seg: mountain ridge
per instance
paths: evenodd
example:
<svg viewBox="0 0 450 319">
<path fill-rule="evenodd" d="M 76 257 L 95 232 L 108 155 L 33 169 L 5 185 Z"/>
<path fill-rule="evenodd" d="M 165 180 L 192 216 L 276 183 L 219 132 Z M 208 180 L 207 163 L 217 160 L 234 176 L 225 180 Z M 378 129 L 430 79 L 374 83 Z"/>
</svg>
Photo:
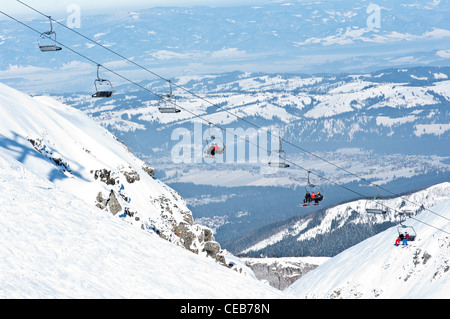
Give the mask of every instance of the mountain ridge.
<svg viewBox="0 0 450 319">
<path fill-rule="evenodd" d="M 323 209 L 303 217 L 294 217 L 283 222 L 281 221 L 274 225 L 265 226 L 272 234 L 251 244 L 247 243 L 247 248 L 239 250 L 241 255 L 253 257 L 260 256 L 277 256 L 281 257 L 294 256 L 333 256 L 363 240 L 376 234 L 388 228 L 401 223 L 402 219 L 414 217 L 450 197 L 450 184 L 445 182 L 397 197 L 383 198 L 379 200 L 388 212 L 384 215 L 372 215 L 365 212 L 366 205 L 373 205 L 372 200 L 364 199 L 336 205 L 332 207 Z M 408 214 L 402 217 L 400 213 L 408 211 Z"/>
<path fill-rule="evenodd" d="M 206 227 L 194 224 L 192 213 L 187 207 L 185 202 L 177 192 L 160 181 L 153 178 L 155 170 L 129 152 L 129 148 L 83 113 L 46 96 L 32 98 L 0 83 L 0 107 L 2 111 L 0 134 L 0 146 L 5 154 L 12 156 L 36 174 L 48 180 L 90 204 L 127 222 L 144 231 L 152 232 L 169 241 L 196 253 L 205 253 L 212 256 L 222 263 L 226 263 L 224 257 L 220 255 L 220 245 L 215 241 L 211 231 Z"/>
</svg>

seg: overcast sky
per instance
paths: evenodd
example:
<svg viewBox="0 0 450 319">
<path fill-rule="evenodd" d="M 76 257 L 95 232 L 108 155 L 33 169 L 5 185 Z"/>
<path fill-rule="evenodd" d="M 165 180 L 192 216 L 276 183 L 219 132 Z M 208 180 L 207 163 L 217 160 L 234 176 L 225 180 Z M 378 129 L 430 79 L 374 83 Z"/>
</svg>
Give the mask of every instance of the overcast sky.
<svg viewBox="0 0 450 319">
<path fill-rule="evenodd" d="M 99 14 L 109 12 L 116 10 L 124 10 L 129 11 L 160 6 L 193 6 L 197 5 L 218 6 L 230 6 L 247 4 L 248 5 L 255 5 L 264 2 L 277 2 L 277 0 L 272 1 L 240 0 L 20 0 L 23 2 L 49 15 L 55 15 L 56 19 L 58 14 L 66 14 L 67 8 L 71 5 L 78 5 L 82 13 L 90 14 L 95 13 Z M 11 15 L 20 16 L 33 16 L 33 11 L 15 0 L 0 0 L 0 10 Z M 5 17 L 0 16 L 0 20 Z"/>
</svg>

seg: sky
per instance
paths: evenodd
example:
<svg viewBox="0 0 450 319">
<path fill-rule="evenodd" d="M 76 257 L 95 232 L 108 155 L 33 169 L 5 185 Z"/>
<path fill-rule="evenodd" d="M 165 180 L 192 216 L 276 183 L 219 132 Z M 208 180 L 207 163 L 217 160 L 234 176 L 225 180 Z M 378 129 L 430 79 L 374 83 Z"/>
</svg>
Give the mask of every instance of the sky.
<svg viewBox="0 0 450 319">
<path fill-rule="evenodd" d="M 270 1 L 243 0 L 129 0 L 125 1 L 121 0 L 98 0 L 94 1 L 90 0 L 20 0 L 23 2 L 41 11 L 51 14 L 65 14 L 71 7 L 76 6 L 81 10 L 81 13 L 92 14 L 105 13 L 118 10 L 125 10 L 129 11 L 147 8 L 165 6 L 195 6 L 199 5 L 216 6 L 225 6 L 257 4 L 263 2 L 268 2 Z M 21 16 L 30 16 L 34 12 L 16 0 L 1 0 L 0 10 L 12 15 Z M 0 15 L 1 20 L 6 18 Z"/>
<path fill-rule="evenodd" d="M 71 28 L 79 28 L 81 33 L 94 35 L 101 41 L 112 41 L 111 36 L 100 26 L 94 30 L 82 29 L 81 21 L 88 16 L 135 12 L 145 9 L 169 6 L 199 6 L 220 7 L 215 13 L 220 21 L 213 30 L 202 22 L 195 26 L 196 21 L 204 21 L 195 12 L 197 20 L 173 22 L 171 30 L 148 30 L 145 38 L 137 31 L 142 44 L 139 54 L 146 66 L 166 77 L 197 74 L 220 73 L 238 70 L 246 72 L 299 72 L 304 73 L 371 72 L 385 68 L 424 65 L 447 65 L 450 58 L 450 26 L 447 18 L 449 10 L 448 2 L 436 0 L 419 0 L 415 6 L 390 5 L 388 0 L 375 0 L 384 6 L 380 12 L 380 27 L 369 26 L 368 20 L 374 14 L 366 11 L 373 0 L 350 1 L 346 0 L 329 0 L 317 3 L 317 9 L 308 5 L 287 6 L 311 1 L 305 0 L 96 0 L 0 0 L 0 11 L 22 21 L 36 19 L 35 23 L 49 24 L 39 13 L 21 3 L 21 1 Z M 13 22 L 6 16 L 0 13 L 0 19 L 15 26 L 0 32 L 0 45 L 5 44 L 2 48 L 0 62 L 0 79 L 13 86 L 20 84 L 23 91 L 25 85 L 19 78 L 29 80 L 28 92 L 35 92 L 37 86 L 42 87 L 48 78 L 52 78 L 52 90 L 66 89 L 66 80 L 81 79 L 83 75 L 95 76 L 92 66 L 81 58 L 63 54 L 61 60 L 65 65 L 61 72 L 55 72 L 55 64 L 35 59 L 27 53 L 25 47 L 37 45 L 35 35 L 18 44 L 12 40 L 19 35 L 14 30 L 23 31 L 28 35 L 31 31 Z M 263 5 L 275 7 L 274 14 L 261 14 L 261 23 L 255 23 L 260 15 L 253 16 L 251 11 L 258 11 Z M 225 6 L 247 6 L 246 14 L 221 9 Z M 125 40 L 118 36 L 115 51 L 123 53 L 127 48 Z M 160 24 L 151 26 L 154 21 L 140 21 L 143 28 L 157 28 L 164 20 L 158 20 Z M 187 30 L 186 25 L 197 30 L 179 39 L 177 34 Z M 58 40 L 67 45 L 63 30 L 58 29 Z M 151 36 L 155 41 L 151 48 L 146 47 Z M 57 81 L 63 88 L 54 84 L 55 78 L 65 76 Z M 18 45 L 21 49 L 21 57 L 16 57 Z M 212 31 L 218 31 L 216 39 L 211 36 Z M 137 51 L 125 53 L 133 57 Z M 135 25 L 126 25 L 130 32 Z M 148 72 L 142 72 L 144 77 L 148 76 Z M 360 3 L 356 8 L 352 3 Z M 79 10 L 78 15 L 72 10 Z M 291 14 L 290 10 L 298 10 Z"/>
</svg>

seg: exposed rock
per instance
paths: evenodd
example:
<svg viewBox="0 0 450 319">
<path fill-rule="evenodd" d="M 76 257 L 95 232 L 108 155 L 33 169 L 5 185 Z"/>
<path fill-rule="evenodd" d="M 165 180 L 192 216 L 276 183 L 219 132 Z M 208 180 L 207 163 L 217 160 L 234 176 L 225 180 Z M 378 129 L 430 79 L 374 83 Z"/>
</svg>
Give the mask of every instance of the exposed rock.
<svg viewBox="0 0 450 319">
<path fill-rule="evenodd" d="M 103 198 L 102 192 L 99 192 L 97 195 L 96 199 L 97 203 L 97 204 L 95 205 L 101 209 L 105 209 L 107 204 L 107 200 Z"/>
<path fill-rule="evenodd" d="M 142 167 L 143 170 L 150 176 L 154 179 L 155 175 L 155 173 L 154 169 L 149 166 L 148 165 L 144 163 Z"/>
<path fill-rule="evenodd" d="M 130 183 L 130 184 L 140 180 L 140 176 L 139 175 L 136 171 L 132 170 L 130 171 L 123 171 L 123 173 L 128 183 Z"/>
<path fill-rule="evenodd" d="M 224 256 L 222 255 L 220 255 L 221 249 L 221 247 L 219 243 L 214 241 L 208 241 L 204 243 L 203 250 L 204 251 L 208 254 L 206 255 L 209 256 L 213 258 L 220 263 L 226 265 L 226 261 Z"/>
<path fill-rule="evenodd" d="M 94 177 L 96 180 L 98 179 L 108 185 L 115 185 L 116 183 L 115 179 L 112 177 L 111 176 L 111 172 L 110 170 L 102 169 L 100 170 L 95 170 L 94 173 Z"/>
<path fill-rule="evenodd" d="M 220 244 L 214 241 L 207 241 L 209 242 L 205 242 L 203 249 L 207 254 L 209 256 L 214 256 L 218 254 L 221 250 Z"/>
<path fill-rule="evenodd" d="M 211 229 L 204 227 L 201 236 L 203 236 L 199 239 L 203 242 L 205 242 L 214 241 L 214 237 Z"/>
<path fill-rule="evenodd" d="M 253 258 L 245 260 L 245 264 L 252 269 L 256 277 L 260 280 L 267 280 L 271 286 L 280 290 L 284 290 L 301 277 L 310 271 L 318 267 L 318 265 L 308 263 L 299 261 L 285 260 L 281 263 L 282 258 L 278 261 L 274 258 L 257 260 L 257 258 Z"/>
<path fill-rule="evenodd" d="M 191 230 L 188 224 L 183 222 L 181 222 L 176 226 L 174 230 L 175 234 L 176 235 L 182 239 L 182 242 L 185 248 L 192 251 L 198 254 L 198 250 L 191 247 L 195 237 L 194 233 Z"/>
<path fill-rule="evenodd" d="M 222 250 L 220 244 L 215 241 L 211 230 L 203 226 L 197 225 L 192 226 L 184 222 L 180 222 L 174 229 L 174 234 L 180 238 L 185 248 L 195 253 L 199 253 L 199 249 L 204 252 L 206 252 L 206 255 L 225 265 L 226 263 L 225 257 L 221 255 Z"/>
<path fill-rule="evenodd" d="M 111 190 L 110 195 L 110 197 L 108 201 L 108 207 L 110 211 L 113 215 L 115 215 L 119 212 L 122 211 L 122 207 L 116 197 L 114 191 Z"/>
</svg>

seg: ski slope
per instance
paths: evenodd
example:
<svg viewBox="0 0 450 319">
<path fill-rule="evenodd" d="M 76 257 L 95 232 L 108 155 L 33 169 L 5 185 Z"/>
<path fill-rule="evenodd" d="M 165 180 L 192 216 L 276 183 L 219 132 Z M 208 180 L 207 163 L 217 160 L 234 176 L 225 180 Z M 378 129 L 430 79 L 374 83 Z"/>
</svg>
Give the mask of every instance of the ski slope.
<svg viewBox="0 0 450 319">
<path fill-rule="evenodd" d="M 394 246 L 394 242 L 397 236 L 397 228 L 393 227 L 350 248 L 321 265 L 301 278 L 285 291 L 294 295 L 299 298 L 340 298 L 344 299 L 361 298 L 367 299 L 372 298 L 395 299 L 418 298 L 422 299 L 439 298 L 450 299 L 450 221 L 450 200 L 446 200 L 429 209 L 433 212 L 425 211 L 415 217 L 417 220 L 410 219 L 403 223 L 414 228 L 417 233 L 417 239 L 406 246 Z"/>
<path fill-rule="evenodd" d="M 170 225 L 192 216 L 183 199 L 163 183 L 150 177 L 141 168 L 143 162 L 136 158 L 108 132 L 82 113 L 47 97 L 30 97 L 0 83 L 0 206 L 2 210 L 0 220 L 0 298 L 264 298 L 279 298 L 284 296 L 281 292 L 257 280 L 250 272 L 239 273 L 220 264 L 200 250 L 197 255 L 179 245 L 180 238 L 173 236 L 167 241 L 146 228 L 146 222 L 153 218 L 156 226 L 170 235 Z M 108 192 L 111 188 L 117 193 L 118 184 L 106 185 L 93 177 L 92 169 L 107 168 L 117 172 L 116 180 L 124 183 L 126 194 L 131 197 L 131 202 L 120 201 L 135 212 L 139 219 L 114 215 L 95 206 L 95 195 L 99 192 Z M 163 216 L 157 202 L 154 206 L 149 199 L 162 196 L 171 213 Z M 124 181 L 123 172 L 138 171 L 141 180 L 130 183 Z M 29 138 L 43 141 L 39 152 L 33 148 Z"/>
<path fill-rule="evenodd" d="M 151 168 L 135 156 L 109 132 L 82 112 L 46 96 L 31 97 L 0 83 L 0 149 L 2 153 L 12 157 L 25 165 L 27 169 L 93 206 L 103 206 L 104 210 L 120 217 L 137 228 L 158 231 L 161 236 L 179 245 L 184 245 L 192 251 L 201 251 L 204 243 L 199 241 L 206 229 L 192 224 L 193 217 L 184 200 L 176 191 L 151 176 Z M 174 235 L 174 231 L 180 224 L 194 234 L 191 244 L 185 244 L 180 237 Z M 116 199 L 114 207 L 108 204 L 113 194 Z"/>
<path fill-rule="evenodd" d="M 129 224 L 86 203 L 26 169 L 22 164 L 3 153 L 0 157 L 0 203 L 2 210 L 0 217 L 0 298 L 208 298 L 280 298 L 283 294 L 248 275 L 244 275 L 218 264 L 210 258 L 195 254 L 160 238 L 156 235 L 138 229 Z"/>
</svg>

